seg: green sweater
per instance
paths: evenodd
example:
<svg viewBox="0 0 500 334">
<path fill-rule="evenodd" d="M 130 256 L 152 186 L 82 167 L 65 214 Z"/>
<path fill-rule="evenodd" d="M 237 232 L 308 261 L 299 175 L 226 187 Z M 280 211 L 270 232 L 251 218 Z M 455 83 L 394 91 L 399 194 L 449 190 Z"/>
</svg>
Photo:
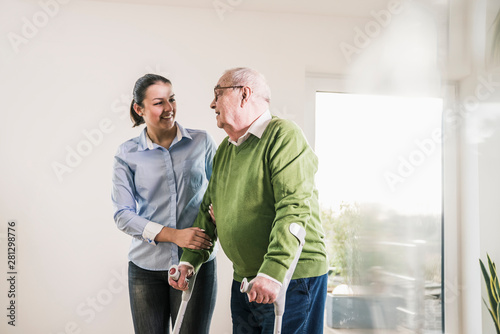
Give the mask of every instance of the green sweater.
<svg viewBox="0 0 500 334">
<path fill-rule="evenodd" d="M 306 229 L 305 244 L 292 279 L 320 276 L 328 271 L 324 234 L 319 216 L 318 196 L 314 184 L 314 177 L 317 170 L 317 158 L 307 142 L 300 128 L 292 122 L 273 117 L 260 139 L 252 134 L 240 147 L 230 144 L 227 138 L 221 143 L 214 158 L 212 175 L 194 225 L 204 229 L 215 241 L 217 237 L 225 253 L 233 264 L 234 273 L 233 278 L 240 282 L 245 277 L 251 278 L 262 272 L 282 282 L 297 250 L 298 241 L 288 230 L 289 225 L 294 222 L 298 223 Z M 197 271 L 203 262 L 207 260 L 211 251 L 185 249 L 180 260 L 191 263 Z M 208 213 L 210 202 L 213 206 L 217 227 L 216 231 Z"/>
</svg>

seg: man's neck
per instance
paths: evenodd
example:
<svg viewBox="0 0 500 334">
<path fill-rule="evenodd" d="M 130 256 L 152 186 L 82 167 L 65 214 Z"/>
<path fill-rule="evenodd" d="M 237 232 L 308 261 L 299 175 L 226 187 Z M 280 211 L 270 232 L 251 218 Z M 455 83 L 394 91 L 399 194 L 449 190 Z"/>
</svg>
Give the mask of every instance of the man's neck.
<svg viewBox="0 0 500 334">
<path fill-rule="evenodd" d="M 256 114 L 244 123 L 248 124 L 242 128 L 238 129 L 230 128 L 232 129 L 225 129 L 229 137 L 232 141 L 236 141 L 247 132 L 250 127 L 258 118 L 262 116 L 262 114 L 267 110 L 263 110 L 263 111 L 259 113 L 254 113 Z"/>
<path fill-rule="evenodd" d="M 249 124 L 248 126 L 244 128 L 237 131 L 235 131 L 227 130 L 226 132 L 231 140 L 234 141 L 236 141 L 242 136 L 246 133 L 250 126 Z"/>
</svg>

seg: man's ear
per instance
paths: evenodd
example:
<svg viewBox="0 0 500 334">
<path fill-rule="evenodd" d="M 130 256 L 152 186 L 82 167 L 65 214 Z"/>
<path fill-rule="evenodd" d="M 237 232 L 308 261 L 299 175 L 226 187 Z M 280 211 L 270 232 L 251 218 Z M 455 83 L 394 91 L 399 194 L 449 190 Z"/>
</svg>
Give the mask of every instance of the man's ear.
<svg viewBox="0 0 500 334">
<path fill-rule="evenodd" d="M 246 86 L 245 85 L 242 89 L 242 99 L 240 105 L 242 107 L 247 103 L 250 97 L 253 93 L 252 89 L 250 87 Z"/>
</svg>

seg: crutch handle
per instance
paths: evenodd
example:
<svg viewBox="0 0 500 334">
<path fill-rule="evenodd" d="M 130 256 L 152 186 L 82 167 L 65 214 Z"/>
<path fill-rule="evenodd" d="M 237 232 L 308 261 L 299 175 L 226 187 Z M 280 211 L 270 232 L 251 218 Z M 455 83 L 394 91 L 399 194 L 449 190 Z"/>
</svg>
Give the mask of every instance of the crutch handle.
<svg viewBox="0 0 500 334">
<path fill-rule="evenodd" d="M 172 265 L 169 270 L 168 274 L 170 278 L 171 278 L 175 281 L 179 281 L 178 280 L 180 276 L 180 273 L 177 265 Z"/>
<path fill-rule="evenodd" d="M 244 278 L 240 286 L 240 292 L 243 293 L 248 293 L 251 289 L 253 284 L 249 282 L 248 282 L 247 278 Z"/>
</svg>

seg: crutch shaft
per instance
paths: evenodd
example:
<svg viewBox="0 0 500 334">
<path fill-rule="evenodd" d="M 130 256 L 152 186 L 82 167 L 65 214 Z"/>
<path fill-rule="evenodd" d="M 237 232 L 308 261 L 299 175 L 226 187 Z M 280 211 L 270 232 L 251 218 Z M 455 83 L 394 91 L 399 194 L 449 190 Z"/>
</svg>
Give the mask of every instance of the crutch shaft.
<svg viewBox="0 0 500 334">
<path fill-rule="evenodd" d="M 182 292 L 182 299 L 176 319 L 173 331 L 171 332 L 174 334 L 179 334 L 180 332 L 186 309 L 192 293 L 196 279 L 196 275 L 193 275 L 190 279 L 190 281 L 186 279 L 188 283 L 188 289 Z M 169 275 L 172 279 L 176 281 L 179 279 L 180 275 L 177 265 L 173 265 L 169 270 Z"/>
<path fill-rule="evenodd" d="M 188 301 L 182 301 L 180 305 L 179 312 L 178 312 L 174 327 L 173 331 L 171 332 L 174 334 L 178 334 L 180 333 L 180 329 L 184 318 L 185 312 L 187 307 Z"/>
<path fill-rule="evenodd" d="M 277 316 L 279 315 L 275 316 L 274 330 L 274 334 L 281 334 L 282 324 L 282 316 Z"/>
</svg>

